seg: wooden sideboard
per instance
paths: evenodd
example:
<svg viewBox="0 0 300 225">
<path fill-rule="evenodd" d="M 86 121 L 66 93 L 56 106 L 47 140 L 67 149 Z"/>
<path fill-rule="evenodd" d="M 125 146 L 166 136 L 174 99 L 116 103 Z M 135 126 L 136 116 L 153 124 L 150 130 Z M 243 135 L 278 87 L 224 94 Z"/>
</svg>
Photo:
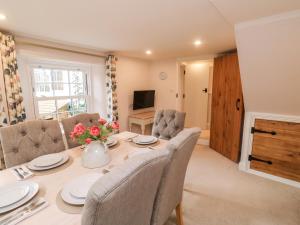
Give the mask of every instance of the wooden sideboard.
<svg viewBox="0 0 300 225">
<path fill-rule="evenodd" d="M 145 129 L 146 125 L 152 124 L 154 120 L 155 111 L 151 111 L 150 112 L 146 112 L 135 114 L 129 116 L 129 126 L 130 132 L 132 129 L 132 124 L 136 124 L 141 126 L 142 134 L 146 133 L 145 132 Z"/>
</svg>

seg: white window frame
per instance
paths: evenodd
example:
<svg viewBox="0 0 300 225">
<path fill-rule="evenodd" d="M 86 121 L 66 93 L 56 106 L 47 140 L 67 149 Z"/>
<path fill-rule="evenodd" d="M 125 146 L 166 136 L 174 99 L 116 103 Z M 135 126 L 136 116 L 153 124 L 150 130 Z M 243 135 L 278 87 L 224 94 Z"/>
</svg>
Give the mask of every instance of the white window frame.
<svg viewBox="0 0 300 225">
<path fill-rule="evenodd" d="M 30 75 L 30 82 L 31 86 L 30 91 L 33 98 L 33 101 L 35 118 L 38 119 L 40 114 L 39 115 L 38 104 L 38 100 L 56 100 L 70 98 L 78 98 L 78 96 L 69 96 L 54 97 L 56 96 L 48 97 L 36 97 L 35 92 L 35 87 L 34 72 L 33 72 L 35 68 L 41 68 L 55 70 L 55 69 L 62 70 L 67 70 L 82 71 L 85 75 L 86 73 L 86 80 L 84 86 L 86 93 L 85 97 L 83 96 L 81 97 L 85 98 L 87 106 L 87 112 L 90 112 L 93 107 L 91 104 L 92 103 L 91 98 L 91 71 L 90 66 L 88 66 L 81 64 L 77 64 L 61 61 L 49 61 L 41 60 L 40 62 L 36 62 L 32 63 L 29 65 Z M 58 116 L 58 112 L 56 112 L 57 119 L 59 118 Z"/>
</svg>

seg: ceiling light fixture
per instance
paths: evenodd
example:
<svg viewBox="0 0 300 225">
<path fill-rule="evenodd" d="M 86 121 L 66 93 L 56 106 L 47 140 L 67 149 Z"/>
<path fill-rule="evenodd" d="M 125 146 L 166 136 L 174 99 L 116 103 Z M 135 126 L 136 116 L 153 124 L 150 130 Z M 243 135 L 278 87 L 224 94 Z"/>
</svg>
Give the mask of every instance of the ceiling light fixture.
<svg viewBox="0 0 300 225">
<path fill-rule="evenodd" d="M 152 51 L 151 50 L 147 50 L 145 53 L 148 55 L 151 55 L 152 53 Z"/>
<path fill-rule="evenodd" d="M 0 13 L 0 20 L 5 20 L 6 18 L 6 16 L 5 15 Z"/>
<path fill-rule="evenodd" d="M 201 45 L 203 43 L 199 40 L 195 40 L 197 41 L 194 41 L 194 45 L 197 46 Z"/>
</svg>

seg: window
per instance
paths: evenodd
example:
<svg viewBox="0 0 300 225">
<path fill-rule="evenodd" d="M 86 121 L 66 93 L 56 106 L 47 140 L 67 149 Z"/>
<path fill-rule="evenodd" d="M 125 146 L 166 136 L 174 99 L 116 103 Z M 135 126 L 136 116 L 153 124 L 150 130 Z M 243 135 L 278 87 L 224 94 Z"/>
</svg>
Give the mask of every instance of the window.
<svg viewBox="0 0 300 225">
<path fill-rule="evenodd" d="M 87 81 L 87 73 L 82 70 L 71 69 L 63 68 L 53 68 L 47 67 L 35 66 L 32 68 L 33 82 L 33 90 L 35 107 L 36 117 L 43 119 L 60 119 L 64 118 L 81 113 L 87 112 L 88 104 Z"/>
</svg>

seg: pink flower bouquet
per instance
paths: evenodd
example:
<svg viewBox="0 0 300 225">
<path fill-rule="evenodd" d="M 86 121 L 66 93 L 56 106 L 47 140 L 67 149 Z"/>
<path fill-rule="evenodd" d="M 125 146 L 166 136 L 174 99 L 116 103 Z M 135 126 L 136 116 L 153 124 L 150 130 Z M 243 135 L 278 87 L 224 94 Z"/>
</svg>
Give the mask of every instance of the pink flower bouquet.
<svg viewBox="0 0 300 225">
<path fill-rule="evenodd" d="M 76 141 L 80 144 L 88 144 L 92 142 L 93 141 L 99 141 L 103 143 L 107 141 L 108 136 L 112 133 L 119 130 L 119 126 L 118 122 L 114 122 L 110 123 L 105 120 L 106 119 L 100 118 L 98 122 L 100 124 L 89 127 L 86 127 L 81 123 L 76 124 L 73 130 L 70 134 L 71 139 L 75 141 Z"/>
</svg>

